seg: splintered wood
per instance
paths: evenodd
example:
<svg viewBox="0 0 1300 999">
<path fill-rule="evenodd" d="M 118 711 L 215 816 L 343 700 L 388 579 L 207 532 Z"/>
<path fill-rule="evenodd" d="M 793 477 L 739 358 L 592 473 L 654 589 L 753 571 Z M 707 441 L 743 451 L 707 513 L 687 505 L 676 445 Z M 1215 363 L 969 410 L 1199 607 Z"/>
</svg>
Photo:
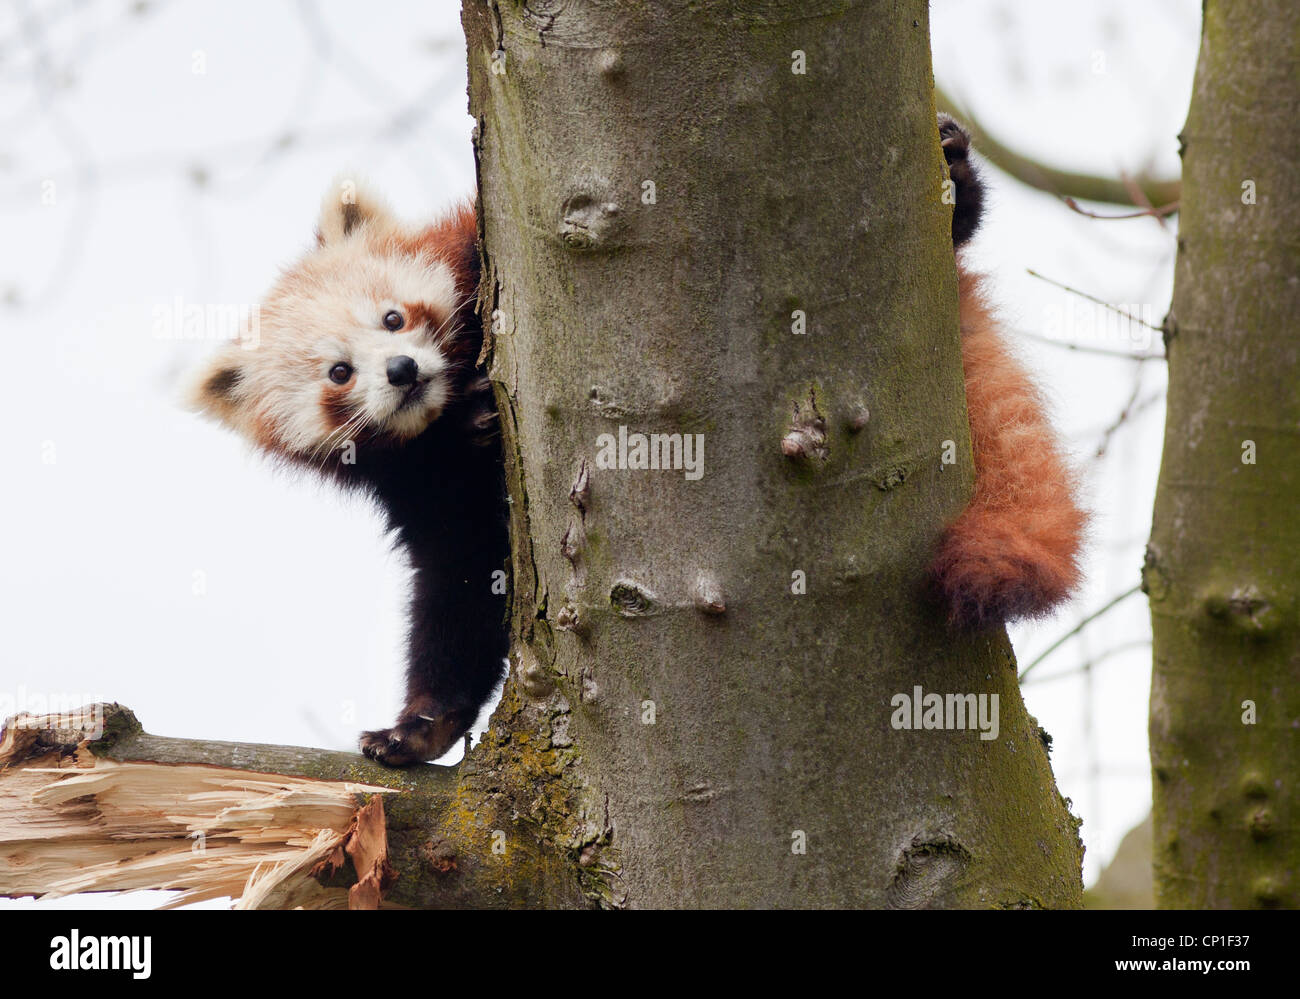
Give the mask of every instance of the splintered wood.
<svg viewBox="0 0 1300 999">
<path fill-rule="evenodd" d="M 229 896 L 239 908 L 375 908 L 394 875 L 388 863 L 382 798 L 374 797 L 361 809 L 362 795 L 388 793 L 384 787 L 318 780 L 194 764 L 119 762 L 94 756 L 85 745 L 43 748 L 38 724 L 10 719 L 0 743 L 0 895 L 56 897 L 81 892 L 165 889 L 180 891 L 169 907 Z M 351 888 L 322 886 L 318 875 L 342 868 L 345 853 L 354 861 L 360 882 Z"/>
</svg>

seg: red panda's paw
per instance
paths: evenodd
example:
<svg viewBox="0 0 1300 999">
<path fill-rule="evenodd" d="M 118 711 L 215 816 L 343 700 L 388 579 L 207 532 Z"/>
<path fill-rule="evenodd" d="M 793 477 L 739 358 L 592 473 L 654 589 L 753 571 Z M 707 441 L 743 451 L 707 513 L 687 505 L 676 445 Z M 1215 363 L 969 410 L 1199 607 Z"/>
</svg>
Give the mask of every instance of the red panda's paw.
<svg viewBox="0 0 1300 999">
<path fill-rule="evenodd" d="M 952 222 L 953 247 L 960 247 L 972 237 L 979 225 L 983 213 L 984 199 L 984 186 L 978 171 L 969 155 L 971 147 L 970 136 L 960 124 L 946 114 L 939 114 L 938 125 L 942 148 L 954 187 L 954 210 Z"/>
<path fill-rule="evenodd" d="M 1044 616 L 1068 599 L 1079 582 L 1078 553 L 1084 516 L 1076 511 L 1059 523 L 1032 531 L 1023 522 L 968 510 L 944 535 L 930 571 L 931 583 L 953 626 L 974 629 L 987 627 L 1018 619 Z"/>
<path fill-rule="evenodd" d="M 495 399 L 490 380 L 485 377 L 480 377 L 469 383 L 464 390 L 466 404 L 465 409 L 464 428 L 470 440 L 481 446 L 487 446 L 495 443 L 499 435 L 499 417 Z"/>
<path fill-rule="evenodd" d="M 403 767 L 439 758 L 447 752 L 461 739 L 471 726 L 473 719 L 460 712 L 450 712 L 434 716 L 416 716 L 387 729 L 363 732 L 360 738 L 360 747 L 363 754 L 376 762 L 389 767 Z"/>
</svg>

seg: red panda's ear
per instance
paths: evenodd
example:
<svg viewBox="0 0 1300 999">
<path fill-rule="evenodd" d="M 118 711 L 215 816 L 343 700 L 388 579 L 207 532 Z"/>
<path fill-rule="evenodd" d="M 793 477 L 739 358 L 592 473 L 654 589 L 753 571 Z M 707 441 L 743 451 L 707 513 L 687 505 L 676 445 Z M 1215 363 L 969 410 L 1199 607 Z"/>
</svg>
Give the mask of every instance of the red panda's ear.
<svg viewBox="0 0 1300 999">
<path fill-rule="evenodd" d="M 244 350 L 236 346 L 228 346 L 219 351 L 192 374 L 185 391 L 185 401 L 191 409 L 212 417 L 230 426 L 238 427 L 242 408 L 240 389 L 244 374 Z"/>
<path fill-rule="evenodd" d="M 317 229 L 317 241 L 320 246 L 331 245 L 342 241 L 364 226 L 371 233 L 399 229 L 399 224 L 384 201 L 362 181 L 351 175 L 340 175 L 330 186 L 323 197 Z"/>
</svg>

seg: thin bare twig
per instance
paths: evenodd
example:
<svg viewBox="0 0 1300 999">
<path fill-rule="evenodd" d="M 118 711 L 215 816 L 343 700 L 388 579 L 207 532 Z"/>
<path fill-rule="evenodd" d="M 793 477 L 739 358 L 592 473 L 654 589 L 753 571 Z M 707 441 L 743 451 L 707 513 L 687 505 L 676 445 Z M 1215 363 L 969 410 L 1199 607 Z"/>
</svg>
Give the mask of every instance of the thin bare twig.
<svg viewBox="0 0 1300 999">
<path fill-rule="evenodd" d="M 1122 643 L 1105 650 L 1082 664 L 1054 673 L 1045 676 L 1039 675 L 1027 682 L 1032 683 L 1045 683 L 1078 674 L 1094 667 L 1107 660 L 1124 652 L 1139 648 L 1149 648 L 1152 641 L 1148 638 Z"/>
<path fill-rule="evenodd" d="M 1164 218 L 1156 210 L 1139 184 L 1126 172 L 1121 172 L 1121 180 L 1133 198 L 1134 204 L 1151 212 L 1154 219 L 1161 228 L 1167 230 L 1168 225 Z"/>
<path fill-rule="evenodd" d="M 1045 276 L 1030 268 L 1026 268 L 1028 274 L 1046 282 L 1065 291 L 1078 296 L 1112 311 L 1133 322 L 1138 323 L 1150 329 L 1163 333 L 1163 329 L 1137 317 L 1112 304 Z"/>
<path fill-rule="evenodd" d="M 1068 640 L 1083 630 L 1086 626 L 1100 617 L 1129 597 L 1140 592 L 1140 583 L 1115 597 L 1105 605 L 1085 617 L 1073 628 L 1060 637 L 1041 653 L 1026 667 L 1019 673 L 1019 681 L 1023 683 L 1025 678 L 1042 662 Z"/>
<path fill-rule="evenodd" d="M 1163 216 L 1177 212 L 1179 207 L 1179 201 L 1174 201 L 1159 208 L 1148 207 L 1138 211 L 1114 215 L 1104 215 L 1084 209 L 1071 197 L 1063 196 L 1061 200 L 1071 210 L 1081 215 L 1097 220 L 1124 220 L 1150 216 L 1159 219 Z"/>
<path fill-rule="evenodd" d="M 1104 457 L 1113 436 L 1128 420 L 1136 416 L 1164 398 L 1164 390 L 1155 392 L 1140 401 L 1136 401 L 1139 384 L 1135 384 L 1133 393 L 1114 422 L 1102 432 L 1101 440 L 1094 455 L 1094 460 L 1098 460 Z"/>
<path fill-rule="evenodd" d="M 1129 360 L 1143 361 L 1150 360 L 1166 360 L 1166 355 L 1162 352 L 1139 352 L 1080 344 L 1022 330 L 1017 330 L 1017 335 L 1038 342 L 1068 350 Z"/>
</svg>

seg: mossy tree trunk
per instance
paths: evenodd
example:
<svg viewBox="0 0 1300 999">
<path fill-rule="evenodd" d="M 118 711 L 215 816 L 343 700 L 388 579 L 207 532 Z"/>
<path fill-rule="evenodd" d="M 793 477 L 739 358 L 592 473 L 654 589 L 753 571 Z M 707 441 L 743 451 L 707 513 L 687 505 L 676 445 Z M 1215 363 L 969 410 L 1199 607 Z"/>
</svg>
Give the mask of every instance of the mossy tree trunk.
<svg viewBox="0 0 1300 999">
<path fill-rule="evenodd" d="M 960 511 L 972 486 L 943 167 L 935 129 L 926 4 L 815 0 L 656 4 L 464 0 L 486 266 L 483 312 L 492 317 L 492 373 L 502 408 L 513 515 L 513 668 L 490 734 L 465 763 L 456 804 L 437 819 L 461 864 L 429 881 L 425 903 L 483 896 L 471 883 L 493 886 L 499 902 L 569 904 L 576 885 L 590 901 L 635 906 L 1078 906 L 1081 850 L 1075 822 L 1056 790 L 1039 729 L 1023 708 L 1006 634 L 954 635 L 923 597 L 924 571 L 942 527 Z M 892 698 L 914 691 L 998 696 L 1001 732 L 894 730 Z M 600 435 L 702 434 L 703 472 L 603 468 Z M 964 460 L 941 464 L 946 440 Z"/>
<path fill-rule="evenodd" d="M 1154 667 L 1150 720 L 1157 904 L 1169 908 L 1300 905 L 1300 813 L 1295 796 L 1300 764 L 1300 571 L 1300 519 L 1296 499 L 1300 484 L 1300 187 L 1300 9 L 1291 0 L 1208 0 L 1190 113 L 1183 134 L 1183 190 L 1173 306 L 1166 333 L 1169 367 L 1168 413 L 1163 458 L 1143 581 L 1153 609 Z"/>
</svg>

